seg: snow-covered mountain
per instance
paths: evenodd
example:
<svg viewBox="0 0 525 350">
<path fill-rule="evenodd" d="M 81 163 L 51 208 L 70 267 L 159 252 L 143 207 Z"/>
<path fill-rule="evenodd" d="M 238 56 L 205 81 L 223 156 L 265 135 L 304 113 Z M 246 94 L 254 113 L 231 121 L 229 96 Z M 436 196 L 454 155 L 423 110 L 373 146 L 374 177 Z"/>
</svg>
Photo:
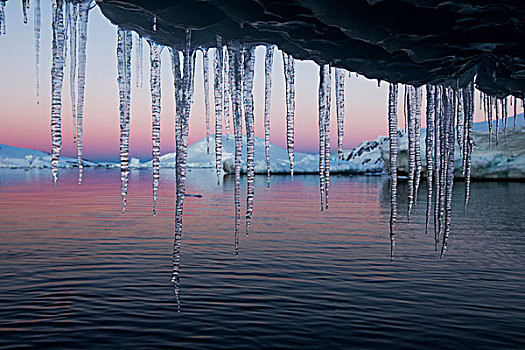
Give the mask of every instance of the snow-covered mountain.
<svg viewBox="0 0 525 350">
<path fill-rule="evenodd" d="M 21 148 L 0 144 L 0 168 L 51 168 L 51 155 L 45 152 L 23 148 Z M 77 159 L 66 157 L 60 157 L 59 167 L 64 168 L 77 167 Z M 84 160 L 84 166 L 90 167 L 97 166 L 97 163 Z"/>
<path fill-rule="evenodd" d="M 330 164 L 330 169 L 331 173 L 381 173 L 383 170 L 383 164 L 378 159 L 380 152 L 376 152 L 374 160 L 366 160 L 369 155 L 363 155 L 363 157 L 355 157 L 349 161 L 342 161 L 340 166 L 336 155 L 331 157 Z M 188 147 L 187 160 L 187 167 L 192 168 L 215 168 L 215 137 L 211 134 L 210 141 L 209 155 L 207 152 L 207 146 L 206 139 L 204 138 L 194 143 Z M 270 144 L 270 170 L 272 174 L 289 174 L 290 168 L 288 154 L 286 150 L 274 144 Z M 294 155 L 295 160 L 294 169 L 294 173 L 299 174 L 319 173 L 319 160 L 318 155 L 295 152 Z M 222 144 L 223 148 L 222 153 L 222 167 L 225 172 L 234 172 L 234 156 L 235 144 L 233 136 L 223 136 Z M 255 174 L 267 174 L 267 169 L 265 155 L 265 142 L 263 138 L 256 137 L 254 151 Z M 160 167 L 171 168 L 175 166 L 175 153 L 169 153 L 160 157 Z M 243 136 L 242 159 L 241 172 L 246 172 L 246 136 Z M 141 165 L 151 168 L 151 161 Z"/>
</svg>

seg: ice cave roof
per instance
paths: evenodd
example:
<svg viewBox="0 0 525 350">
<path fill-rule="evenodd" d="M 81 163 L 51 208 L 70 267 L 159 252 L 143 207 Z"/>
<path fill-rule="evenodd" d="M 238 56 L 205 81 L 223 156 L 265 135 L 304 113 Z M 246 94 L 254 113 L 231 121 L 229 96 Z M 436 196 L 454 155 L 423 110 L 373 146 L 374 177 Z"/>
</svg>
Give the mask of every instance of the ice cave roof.
<svg viewBox="0 0 525 350">
<path fill-rule="evenodd" d="M 307 59 L 344 68 L 370 78 L 419 86 L 426 83 L 465 86 L 475 75 L 477 88 L 489 94 L 502 97 L 511 94 L 523 98 L 525 93 L 525 2 L 521 0 L 450 1 L 428 0 L 289 0 L 285 1 L 263 0 L 96 0 L 104 15 L 125 29 L 131 29 L 161 44 L 183 48 L 185 28 L 192 28 L 192 43 L 197 47 L 215 46 L 217 33 L 226 41 L 234 40 L 246 44 L 274 44 L 298 59 Z M 153 23 L 156 17 L 156 31 Z"/>
</svg>

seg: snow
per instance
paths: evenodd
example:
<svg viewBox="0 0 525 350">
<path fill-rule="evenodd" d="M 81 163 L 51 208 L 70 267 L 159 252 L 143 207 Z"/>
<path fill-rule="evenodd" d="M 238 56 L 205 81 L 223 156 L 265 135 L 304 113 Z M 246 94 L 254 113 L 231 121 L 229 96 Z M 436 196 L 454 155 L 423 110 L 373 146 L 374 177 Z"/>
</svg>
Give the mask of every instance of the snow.
<svg viewBox="0 0 525 350">
<path fill-rule="evenodd" d="M 51 168 L 51 155 L 45 152 L 23 148 L 21 148 L 0 144 L 0 168 Z M 77 167 L 77 158 L 61 157 L 58 166 L 61 168 L 66 168 Z M 93 167 L 98 165 L 97 163 L 84 160 L 84 166 Z"/>
</svg>

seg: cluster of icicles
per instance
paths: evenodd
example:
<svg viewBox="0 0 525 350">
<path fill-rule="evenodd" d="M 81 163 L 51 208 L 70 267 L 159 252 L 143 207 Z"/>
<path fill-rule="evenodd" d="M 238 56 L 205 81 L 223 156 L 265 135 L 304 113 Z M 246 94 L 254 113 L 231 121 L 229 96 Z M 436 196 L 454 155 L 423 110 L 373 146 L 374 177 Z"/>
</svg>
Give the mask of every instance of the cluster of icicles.
<svg viewBox="0 0 525 350">
<path fill-rule="evenodd" d="M 253 87 L 255 47 L 232 42 L 223 45 L 221 37 L 217 37 L 216 47 L 192 49 L 191 31 L 187 29 L 184 48 L 170 48 L 176 107 L 175 119 L 176 165 L 176 207 L 172 281 L 179 301 L 179 273 L 183 207 L 185 196 L 186 164 L 190 113 L 194 88 L 195 57 L 198 50 L 203 52 L 203 65 L 207 150 L 209 154 L 210 124 L 210 81 L 209 62 L 211 58 L 213 69 L 213 93 L 215 117 L 215 147 L 217 182 L 221 181 L 223 124 L 228 138 L 230 131 L 230 118 L 233 122 L 235 178 L 234 192 L 235 212 L 235 250 L 238 255 L 241 218 L 240 184 L 243 116 L 246 129 L 247 166 L 246 235 L 249 231 L 254 205 L 254 106 Z M 472 81 L 467 87 L 460 88 L 426 85 L 426 120 L 427 130 L 425 138 L 427 199 L 425 233 L 433 220 L 436 251 L 441 240 L 441 258 L 445 252 L 450 233 L 455 143 L 462 154 L 462 173 L 465 179 L 465 210 L 469 199 L 472 151 L 475 146 L 472 133 L 474 109 L 474 85 Z M 87 26 L 91 0 L 71 2 L 53 0 L 51 96 L 52 171 L 54 184 L 58 177 L 58 164 L 62 140 L 61 123 L 61 106 L 64 71 L 69 49 L 71 99 L 74 127 L 74 140 L 77 145 L 79 184 L 82 180 L 82 131 L 86 62 Z M 135 40 L 138 59 L 135 77 L 137 87 L 142 86 L 143 74 L 143 38 L 136 36 L 134 41 L 131 31 L 118 28 L 117 50 L 120 123 L 120 159 L 122 211 L 125 212 L 129 174 L 129 153 L 132 45 Z M 405 125 L 409 140 L 408 207 L 407 211 L 408 221 L 416 206 L 422 168 L 420 139 L 421 131 L 423 88 L 406 85 L 404 89 Z M 319 91 L 319 168 L 321 212 L 328 208 L 328 199 L 330 164 L 330 132 L 331 84 L 332 70 L 329 64 L 320 67 Z M 156 214 L 156 200 L 159 182 L 161 89 L 161 54 L 164 47 L 148 39 L 150 50 L 150 78 L 152 121 L 153 211 Z M 397 211 L 398 84 L 390 84 L 388 116 L 390 144 L 390 179 L 391 205 L 390 234 L 392 259 L 394 254 Z M 293 56 L 283 53 L 284 74 L 286 85 L 286 139 L 292 180 L 294 167 L 295 63 Z M 507 136 L 508 103 L 513 104 L 516 117 L 517 101 L 507 98 L 499 100 L 481 93 L 480 97 L 489 127 L 490 142 L 498 144 L 499 120 L 503 123 L 505 143 Z M 264 114 L 265 150 L 268 178 L 267 182 L 270 187 L 270 158 L 269 154 L 271 79 L 275 47 L 266 45 Z M 335 101 L 337 121 L 337 144 L 339 163 L 342 158 L 344 113 L 345 70 L 335 68 Z M 37 97 L 39 93 L 40 0 L 34 0 L 34 18 L 37 84 Z M 5 32 L 5 1 L 0 1 L 0 34 Z M 29 0 L 23 0 L 24 19 L 26 23 Z"/>
</svg>

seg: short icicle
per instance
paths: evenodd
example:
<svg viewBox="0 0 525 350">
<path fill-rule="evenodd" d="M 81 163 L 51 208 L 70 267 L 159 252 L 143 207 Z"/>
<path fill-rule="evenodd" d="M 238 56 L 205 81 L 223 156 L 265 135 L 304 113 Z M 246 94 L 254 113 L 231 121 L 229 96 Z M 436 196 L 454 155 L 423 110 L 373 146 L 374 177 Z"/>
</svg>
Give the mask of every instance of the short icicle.
<svg viewBox="0 0 525 350">
<path fill-rule="evenodd" d="M 267 187 L 270 187 L 270 123 L 271 90 L 272 86 L 272 79 L 273 61 L 275 46 L 266 46 L 265 65 L 265 85 L 264 116 L 265 142 L 265 156 L 267 168 Z"/>
<path fill-rule="evenodd" d="M 6 33 L 6 14 L 5 9 L 6 1 L 8 0 L 0 0 L 0 35 L 5 35 Z"/>
<path fill-rule="evenodd" d="M 78 183 L 80 184 L 82 180 L 83 168 L 82 152 L 83 130 L 83 121 L 84 107 L 85 89 L 86 71 L 87 49 L 88 16 L 89 12 L 90 1 L 83 1 L 78 4 L 78 62 L 77 85 L 76 93 L 77 95 L 77 101 L 75 123 L 76 128 L 75 137 L 77 148 L 77 159 L 79 170 L 79 176 Z M 71 55 L 73 54 L 73 50 L 71 47 Z"/>
<path fill-rule="evenodd" d="M 23 16 L 23 20 L 24 24 L 27 24 L 28 22 L 27 11 L 29 8 L 29 0 L 22 0 L 22 6 Z"/>
<path fill-rule="evenodd" d="M 427 186 L 427 205 L 426 209 L 425 232 L 427 235 L 429 226 L 432 205 L 433 173 L 433 161 L 434 139 L 435 127 L 434 123 L 435 117 L 435 86 L 427 85 L 426 90 L 427 103 L 426 104 L 426 125 L 427 125 L 425 142 L 426 144 L 426 164 Z"/>
<path fill-rule="evenodd" d="M 65 58 L 64 54 L 65 36 L 65 30 L 63 12 L 63 6 L 64 2 L 61 0 L 55 0 L 53 4 L 53 15 L 52 30 L 53 34 L 52 47 L 51 91 L 51 125 L 52 147 L 52 165 L 53 183 L 55 186 L 58 178 L 58 166 L 62 141 L 61 119 L 62 97 L 62 91 L 64 72 L 64 64 Z"/>
<path fill-rule="evenodd" d="M 398 140 L 397 123 L 398 125 L 397 116 L 397 106 L 398 84 L 389 84 L 389 107 L 388 111 L 389 127 L 389 154 L 390 158 L 389 162 L 390 184 L 390 204 L 391 208 L 390 215 L 390 232 L 391 254 L 391 259 L 393 262 L 395 243 L 395 231 L 397 212 L 397 150 Z"/>
<path fill-rule="evenodd" d="M 118 74 L 119 97 L 120 101 L 119 107 L 120 115 L 120 161 L 121 183 L 122 209 L 122 213 L 124 214 L 127 202 L 127 193 L 129 177 L 129 151 L 130 101 L 131 85 L 130 80 L 131 74 L 130 70 L 132 42 L 132 35 L 131 31 L 124 30 L 119 27 L 118 32 L 117 52 Z"/>
<path fill-rule="evenodd" d="M 207 154 L 211 153 L 210 152 L 210 114 L 209 91 L 209 57 L 210 49 L 203 49 L 203 68 L 204 88 L 204 92 L 205 114 L 206 136 Z"/>
<path fill-rule="evenodd" d="M 287 113 L 286 117 L 287 139 L 287 149 L 289 157 L 290 167 L 290 174 L 293 181 L 294 165 L 294 126 L 295 104 L 295 62 L 293 57 L 283 52 L 284 73 L 285 77 L 286 85 L 286 101 Z"/>
<path fill-rule="evenodd" d="M 253 94 L 254 63 L 255 59 L 255 47 L 245 49 L 243 74 L 244 88 L 244 112 L 246 129 L 247 145 L 246 143 L 247 156 L 246 160 L 247 166 L 247 176 L 246 227 L 246 234 L 248 236 L 252 217 L 254 201 L 254 180 L 255 176 L 254 169 L 254 138 L 255 134 L 254 129 L 254 117 Z"/>
<path fill-rule="evenodd" d="M 152 156 L 153 178 L 153 215 L 156 215 L 156 206 L 157 196 L 160 174 L 160 144 L 161 102 L 161 54 L 164 47 L 152 41 L 148 41 L 150 48 L 150 83 L 151 101 L 152 123 Z"/>
<path fill-rule="evenodd" d="M 217 180 L 217 184 L 219 185 L 221 172 L 222 160 L 222 137 L 223 99 L 224 86 L 223 83 L 223 53 L 222 46 L 220 44 L 215 51 L 214 60 L 214 94 L 215 116 L 215 160 Z"/>
<path fill-rule="evenodd" d="M 344 126 L 345 102 L 345 71 L 340 68 L 336 68 L 335 71 L 336 98 L 337 118 L 338 144 L 338 162 L 340 165 L 343 157 L 343 148 Z"/>
<path fill-rule="evenodd" d="M 221 51 L 223 52 L 223 67 L 224 65 L 223 74 L 223 105 L 224 123 L 226 131 L 226 139 L 229 140 L 230 132 L 230 109 L 231 93 L 231 89 L 230 85 L 231 83 L 230 79 L 229 56 L 226 46 L 223 51 L 221 47 Z"/>
<path fill-rule="evenodd" d="M 513 100 L 514 113 L 513 126 L 513 132 L 517 131 L 516 130 L 517 124 L 517 100 L 515 96 L 514 95 Z"/>
</svg>

